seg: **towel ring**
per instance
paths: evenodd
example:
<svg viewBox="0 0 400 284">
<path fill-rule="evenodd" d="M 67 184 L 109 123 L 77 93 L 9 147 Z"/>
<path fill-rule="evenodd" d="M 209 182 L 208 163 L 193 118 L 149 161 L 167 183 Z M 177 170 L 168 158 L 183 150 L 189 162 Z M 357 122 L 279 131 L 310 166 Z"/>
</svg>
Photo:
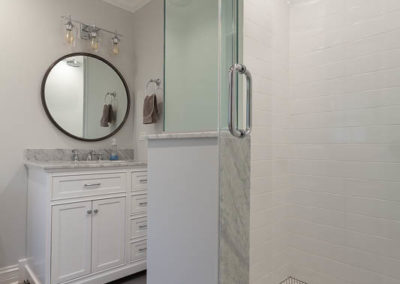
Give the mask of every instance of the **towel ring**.
<svg viewBox="0 0 400 284">
<path fill-rule="evenodd" d="M 109 103 L 111 104 L 116 98 L 116 93 L 115 91 L 113 92 L 109 92 L 105 95 L 104 99 L 104 103 L 107 104 L 107 98 L 110 97 L 111 97 L 111 99 Z"/>
<path fill-rule="evenodd" d="M 145 94 L 147 97 L 148 93 L 148 89 L 150 85 L 151 84 L 155 84 L 155 88 L 154 90 L 156 94 L 157 89 L 159 89 L 161 85 L 161 80 L 159 79 L 151 79 L 147 82 L 145 90 Z"/>
</svg>

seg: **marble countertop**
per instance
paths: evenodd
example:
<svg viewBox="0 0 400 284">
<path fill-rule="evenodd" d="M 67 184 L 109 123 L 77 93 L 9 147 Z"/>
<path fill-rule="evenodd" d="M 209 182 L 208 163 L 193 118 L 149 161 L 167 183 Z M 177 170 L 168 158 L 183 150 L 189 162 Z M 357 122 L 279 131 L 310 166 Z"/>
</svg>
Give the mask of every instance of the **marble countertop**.
<svg viewBox="0 0 400 284">
<path fill-rule="evenodd" d="M 197 132 L 177 133 L 166 133 L 147 135 L 147 139 L 151 140 L 164 139 L 181 139 L 202 138 L 217 138 L 218 136 L 218 132 L 216 131 L 208 131 L 204 132 Z"/>
<path fill-rule="evenodd" d="M 72 161 L 34 161 L 26 160 L 24 164 L 28 167 L 33 167 L 40 168 L 44 170 L 51 170 L 84 169 L 112 168 L 133 167 L 146 167 L 148 164 L 141 162 L 136 162 L 131 160 L 127 160 L 111 161 L 107 160 L 97 161 L 80 161 L 76 162 Z"/>
</svg>

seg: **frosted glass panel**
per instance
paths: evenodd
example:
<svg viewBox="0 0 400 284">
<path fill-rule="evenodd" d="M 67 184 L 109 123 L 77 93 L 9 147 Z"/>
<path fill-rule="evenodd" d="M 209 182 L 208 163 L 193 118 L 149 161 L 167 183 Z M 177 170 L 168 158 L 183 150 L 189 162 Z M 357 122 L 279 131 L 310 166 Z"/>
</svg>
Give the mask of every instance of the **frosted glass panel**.
<svg viewBox="0 0 400 284">
<path fill-rule="evenodd" d="M 186 132 L 212 130 L 217 130 L 218 124 L 218 1 L 212 0 L 165 0 L 165 70 L 164 74 L 165 90 L 164 131 L 169 132 Z"/>
</svg>

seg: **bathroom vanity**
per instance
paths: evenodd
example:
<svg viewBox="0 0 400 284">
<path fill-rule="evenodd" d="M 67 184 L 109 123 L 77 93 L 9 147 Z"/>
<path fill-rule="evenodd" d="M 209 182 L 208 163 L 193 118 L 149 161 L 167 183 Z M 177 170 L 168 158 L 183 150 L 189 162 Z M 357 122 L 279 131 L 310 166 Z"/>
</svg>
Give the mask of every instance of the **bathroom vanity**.
<svg viewBox="0 0 400 284">
<path fill-rule="evenodd" d="M 26 165 L 28 170 L 27 260 L 25 265 L 27 277 L 31 283 L 106 283 L 146 269 L 147 195 L 147 172 L 145 164 L 126 161 L 112 162 L 108 161 L 84 162 L 37 162 L 27 161 Z"/>
</svg>

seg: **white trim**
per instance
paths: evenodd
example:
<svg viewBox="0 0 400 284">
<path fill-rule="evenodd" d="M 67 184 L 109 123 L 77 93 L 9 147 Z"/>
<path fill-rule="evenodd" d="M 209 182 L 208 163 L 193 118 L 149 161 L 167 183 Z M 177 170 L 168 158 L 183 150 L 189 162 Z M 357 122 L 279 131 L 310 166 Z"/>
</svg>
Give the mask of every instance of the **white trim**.
<svg viewBox="0 0 400 284">
<path fill-rule="evenodd" d="M 152 0 L 138 0 L 134 1 L 128 0 L 102 0 L 105 2 L 109 4 L 133 13 L 140 9 L 149 3 Z"/>
<path fill-rule="evenodd" d="M 19 277 L 19 265 L 12 265 L 2 268 L 0 268 L 0 282 L 1 284 L 18 283 Z"/>
<path fill-rule="evenodd" d="M 99 279 L 105 282 L 109 282 L 134 274 L 146 270 L 146 261 L 140 261 L 142 262 L 130 263 L 123 266 L 108 270 L 100 273 L 96 273 L 83 277 L 72 280 L 65 283 L 75 283 L 75 281 L 79 281 L 79 283 L 86 284 L 94 284 L 99 283 Z M 29 266 L 26 259 L 19 260 L 20 266 L 19 270 L 17 265 L 11 267 L 16 267 L 17 271 L 15 281 L 13 282 L 4 282 L 4 284 L 14 284 L 23 283 L 24 280 L 29 280 L 31 284 L 42 284 Z M 0 284 L 3 284 L 1 276 L 0 278 Z"/>
<path fill-rule="evenodd" d="M 19 282 L 17 283 L 24 283 L 25 280 L 27 280 L 32 284 L 41 284 L 41 283 L 31 269 L 28 264 L 28 260 L 26 259 L 23 259 L 19 260 Z"/>
</svg>

